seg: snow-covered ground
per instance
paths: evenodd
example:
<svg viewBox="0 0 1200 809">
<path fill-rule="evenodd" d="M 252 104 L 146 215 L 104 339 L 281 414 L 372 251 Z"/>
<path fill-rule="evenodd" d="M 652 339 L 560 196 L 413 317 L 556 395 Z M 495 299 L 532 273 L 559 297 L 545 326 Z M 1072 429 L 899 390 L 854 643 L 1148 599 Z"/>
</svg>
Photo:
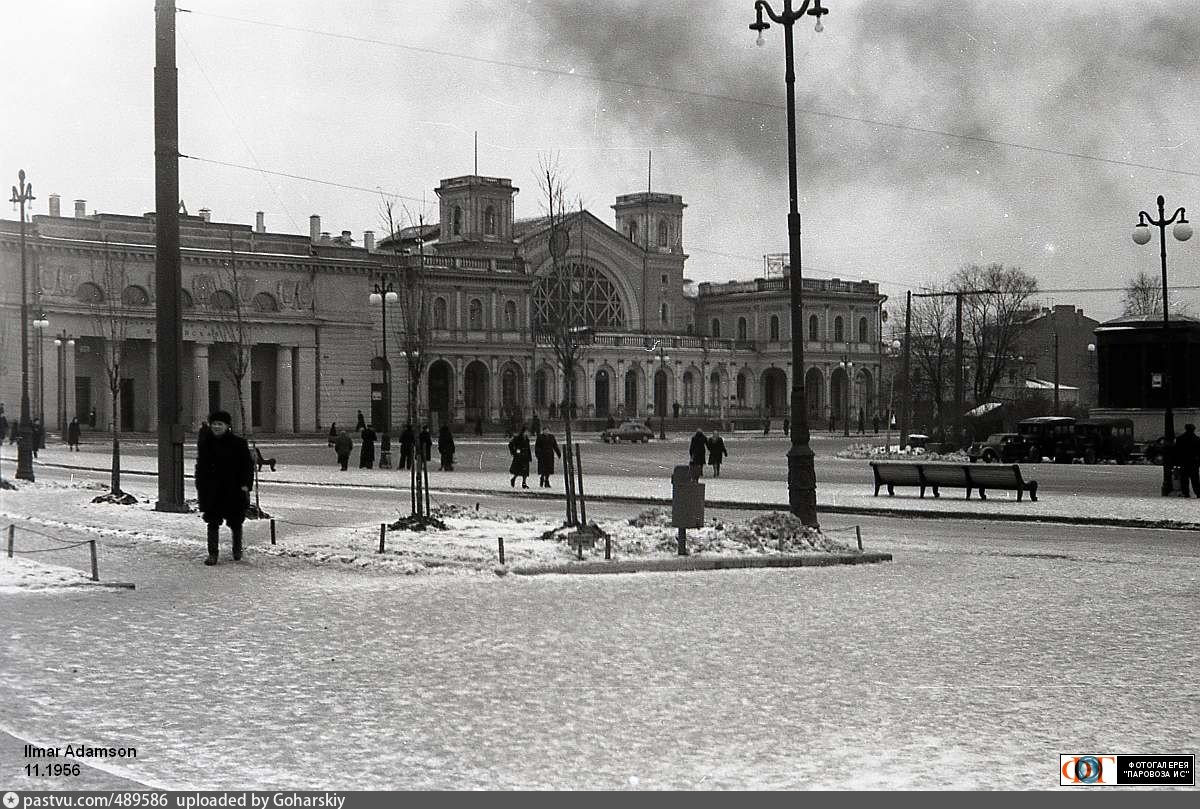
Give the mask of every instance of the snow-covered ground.
<svg viewBox="0 0 1200 809">
<path fill-rule="evenodd" d="M 247 559 L 262 554 L 402 573 L 486 573 L 571 561 L 579 556 L 560 520 L 444 504 L 433 510 L 448 530 L 385 530 L 384 553 L 379 552 L 380 523 L 360 514 L 312 511 L 313 494 L 300 487 L 281 487 L 270 495 L 268 511 L 276 518 L 276 545 L 271 545 L 268 520 L 247 521 L 245 538 Z M 198 513 L 174 514 L 154 511 L 152 479 L 127 475 L 124 489 L 139 500 L 130 506 L 91 502 L 107 489 L 102 484 L 80 480 L 17 482 L 17 489 L 0 495 L 0 526 L 15 525 L 18 555 L 67 541 L 95 538 L 125 544 L 149 541 L 190 556 L 204 555 L 205 527 Z M 712 520 L 705 527 L 688 531 L 688 548 L 693 553 L 729 556 L 810 553 L 857 553 L 852 537 L 832 538 L 805 528 L 791 515 L 771 511 L 739 525 Z M 632 520 L 602 520 L 596 527 L 602 532 L 593 547 L 585 547 L 583 559 L 604 558 L 604 534 L 608 535 L 613 559 L 668 557 L 676 554 L 676 533 L 667 510 L 653 507 Z M 63 554 L 86 559 L 87 545 L 43 555 L 53 557 Z M 228 529 L 222 528 L 222 561 L 229 561 Z M 36 564 L 23 561 L 21 576 L 29 577 Z M 504 539 L 505 567 L 499 566 L 499 540 Z M 111 579 L 107 571 L 101 558 L 101 580 Z M 40 577 L 47 583 L 55 580 L 49 572 Z"/>
<path fill-rule="evenodd" d="M 15 556 L 10 559 L 6 553 L 0 555 L 0 593 L 11 593 L 25 591 L 36 591 L 59 588 L 85 586 L 91 584 L 90 578 L 77 569 L 38 561 L 22 556 Z"/>
</svg>

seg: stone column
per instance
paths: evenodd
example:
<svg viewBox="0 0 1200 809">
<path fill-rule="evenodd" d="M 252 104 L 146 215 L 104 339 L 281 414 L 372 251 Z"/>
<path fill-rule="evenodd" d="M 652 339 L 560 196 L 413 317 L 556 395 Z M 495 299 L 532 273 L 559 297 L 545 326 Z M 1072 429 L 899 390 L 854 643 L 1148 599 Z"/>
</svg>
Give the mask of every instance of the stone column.
<svg viewBox="0 0 1200 809">
<path fill-rule="evenodd" d="M 64 395 L 65 421 L 68 425 L 73 418 L 82 414 L 77 413 L 77 406 L 75 379 L 77 373 L 76 354 L 78 346 L 78 341 L 75 346 L 64 346 L 64 368 L 63 375 Z M 82 424 L 87 418 L 81 418 Z M 81 415 L 84 417 L 88 414 Z"/>
<path fill-rule="evenodd" d="M 316 346 L 300 346 L 296 348 L 292 376 L 293 383 L 294 429 L 299 432 L 315 429 L 319 426 L 316 422 L 317 402 L 320 394 L 316 386 Z"/>
<path fill-rule="evenodd" d="M 193 376 L 193 396 L 191 425 L 197 429 L 201 421 L 207 420 L 208 414 L 209 394 L 208 390 L 210 378 L 209 371 L 209 355 L 210 345 L 206 343 L 194 342 L 192 348 Z"/>
<path fill-rule="evenodd" d="M 489 372 L 489 399 L 488 408 L 489 420 L 496 421 L 500 419 L 501 386 L 501 382 L 498 371 L 498 363 L 496 358 L 492 357 L 488 362 Z"/>
<path fill-rule="evenodd" d="M 295 432 L 294 416 L 293 345 L 277 345 L 276 354 L 276 418 L 275 431 L 283 433 Z"/>
<path fill-rule="evenodd" d="M 159 423 L 157 405 L 158 394 L 157 373 L 157 350 L 155 341 L 147 341 L 148 350 L 147 359 L 147 383 L 149 414 L 149 431 L 155 433 L 158 429 Z"/>
<path fill-rule="evenodd" d="M 245 349 L 246 368 L 242 383 L 242 394 L 244 402 L 246 423 L 239 425 L 238 431 L 243 437 L 253 429 L 253 389 L 252 385 L 253 375 L 252 350 L 248 345 Z M 240 418 L 240 414 L 234 414 L 235 418 Z M 230 350 L 237 350 L 234 345 Z M 236 400 L 232 403 L 236 406 Z"/>
</svg>

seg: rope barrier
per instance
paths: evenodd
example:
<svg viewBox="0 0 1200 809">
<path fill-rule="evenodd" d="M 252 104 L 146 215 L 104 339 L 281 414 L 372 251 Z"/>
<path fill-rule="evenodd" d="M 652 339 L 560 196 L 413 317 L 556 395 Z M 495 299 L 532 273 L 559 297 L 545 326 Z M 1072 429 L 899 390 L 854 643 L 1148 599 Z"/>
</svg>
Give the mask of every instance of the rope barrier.
<svg viewBox="0 0 1200 809">
<path fill-rule="evenodd" d="M 84 542 L 50 548 L 46 548 L 23 550 L 13 549 L 13 554 L 30 554 L 47 552 L 63 550 L 80 546 L 81 545 L 90 543 L 93 540 L 89 540 Z"/>
</svg>

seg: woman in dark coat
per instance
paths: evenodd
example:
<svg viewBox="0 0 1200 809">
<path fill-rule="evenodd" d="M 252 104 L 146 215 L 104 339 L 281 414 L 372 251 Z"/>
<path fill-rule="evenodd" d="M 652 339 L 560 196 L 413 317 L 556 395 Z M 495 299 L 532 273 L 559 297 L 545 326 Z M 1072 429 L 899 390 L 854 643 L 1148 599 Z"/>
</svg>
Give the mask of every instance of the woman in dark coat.
<svg viewBox="0 0 1200 809">
<path fill-rule="evenodd" d="M 371 425 L 367 425 L 361 433 L 360 468 L 372 469 L 374 467 L 375 455 L 375 443 L 377 436 Z"/>
<path fill-rule="evenodd" d="M 707 446 L 707 440 L 705 434 L 698 428 L 690 442 L 689 449 L 691 473 L 693 480 L 695 480 L 702 476 L 702 472 L 705 461 Z"/>
<path fill-rule="evenodd" d="M 724 442 L 718 431 L 715 431 L 713 437 L 708 440 L 709 464 L 713 466 L 714 473 L 714 477 L 720 477 L 720 468 L 724 457 L 728 455 Z"/>
<path fill-rule="evenodd" d="M 432 455 L 432 439 L 430 427 L 427 423 L 422 429 L 418 437 L 418 449 L 426 463 L 430 462 Z"/>
<path fill-rule="evenodd" d="M 410 424 L 406 423 L 400 435 L 401 459 L 400 465 L 396 468 L 403 469 L 409 469 L 413 468 L 414 447 L 416 443 L 416 436 Z"/>
<path fill-rule="evenodd" d="M 338 432 L 336 422 L 332 422 L 328 437 L 328 447 L 334 447 L 338 436 Z"/>
<path fill-rule="evenodd" d="M 78 417 L 74 417 L 68 426 L 67 435 L 67 441 L 69 449 L 73 449 L 79 452 L 79 447 L 81 435 L 81 426 L 79 422 Z"/>
<path fill-rule="evenodd" d="M 200 509 L 207 524 L 207 550 L 206 565 L 215 565 L 218 559 L 219 529 L 223 521 L 230 527 L 232 535 L 232 555 L 235 562 L 242 557 L 242 527 L 249 504 L 249 493 L 253 485 L 253 463 L 248 445 L 245 439 L 232 433 L 230 426 L 231 418 L 228 412 L 218 411 L 210 415 L 209 422 L 212 435 L 198 443 L 198 454 L 195 469 L 195 483 Z"/>
<path fill-rule="evenodd" d="M 550 478 L 554 473 L 555 457 L 562 457 L 558 444 L 549 427 L 545 427 L 537 437 L 535 443 L 535 454 L 537 461 L 540 487 L 551 487 Z"/>
<path fill-rule="evenodd" d="M 515 480 L 519 475 L 522 479 L 522 488 L 529 488 L 527 484 L 527 478 L 530 472 L 531 452 L 528 438 L 525 433 L 524 427 L 521 427 L 517 435 L 510 440 L 508 447 L 513 459 L 510 465 L 510 473 L 512 477 L 510 481 L 510 486 L 515 487 Z"/>
<path fill-rule="evenodd" d="M 353 447 L 353 441 L 348 431 L 341 431 L 334 444 L 337 460 L 342 471 L 347 471 L 349 460 Z"/>
<path fill-rule="evenodd" d="M 447 424 L 442 424 L 439 431 L 438 444 L 438 449 L 440 457 L 440 471 L 453 471 L 455 447 L 454 440 Z"/>
</svg>

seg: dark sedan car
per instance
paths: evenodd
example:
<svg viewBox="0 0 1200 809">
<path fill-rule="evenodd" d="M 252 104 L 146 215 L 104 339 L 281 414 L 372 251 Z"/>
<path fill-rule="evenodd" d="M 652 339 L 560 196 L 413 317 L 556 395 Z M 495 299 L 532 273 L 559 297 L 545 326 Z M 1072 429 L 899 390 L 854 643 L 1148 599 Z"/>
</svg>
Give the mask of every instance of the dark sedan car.
<svg viewBox="0 0 1200 809">
<path fill-rule="evenodd" d="M 999 462 L 1006 463 L 1018 462 L 1025 459 L 1028 453 L 1028 446 L 1023 437 L 1016 433 L 1000 433 L 990 435 L 985 441 L 972 444 L 968 449 L 968 456 L 972 462 L 981 461 L 987 463 Z"/>
</svg>

